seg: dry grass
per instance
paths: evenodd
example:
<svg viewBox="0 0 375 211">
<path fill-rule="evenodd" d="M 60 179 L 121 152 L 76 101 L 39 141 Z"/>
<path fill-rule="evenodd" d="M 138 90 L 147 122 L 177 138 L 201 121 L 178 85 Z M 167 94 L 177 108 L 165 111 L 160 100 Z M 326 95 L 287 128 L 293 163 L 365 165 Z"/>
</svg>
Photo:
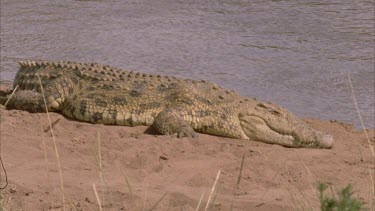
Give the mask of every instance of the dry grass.
<svg viewBox="0 0 375 211">
<path fill-rule="evenodd" d="M 148 176 L 146 176 L 145 183 L 145 191 L 143 204 L 142 211 L 145 209 L 146 205 L 146 203 L 148 195 L 148 186 L 149 188 Z"/>
<path fill-rule="evenodd" d="M 55 121 L 53 121 L 51 125 L 49 125 L 43 130 L 41 130 L 45 133 L 49 132 L 53 126 L 54 127 L 60 120 L 60 118 L 56 119 Z"/>
<path fill-rule="evenodd" d="M 219 178 L 220 176 L 221 170 L 220 168 L 217 174 L 216 178 L 211 190 L 207 203 L 205 209 L 205 211 L 207 211 L 209 207 L 211 199 L 217 184 Z"/>
<path fill-rule="evenodd" d="M 95 184 L 93 184 L 93 189 L 98 203 L 99 209 L 101 211 L 103 210 L 102 207 L 100 199 L 96 188 Z"/>
<path fill-rule="evenodd" d="M 212 201 L 211 209 L 212 208 L 213 209 L 215 205 L 217 197 L 219 193 L 221 186 L 222 185 L 218 184 L 216 190 L 214 197 Z"/>
<path fill-rule="evenodd" d="M 4 203 L 4 201 L 5 197 L 4 197 L 2 189 L 0 189 L 0 207 L 1 211 L 4 210 L 4 211 L 8 209 L 6 208 L 7 206 L 10 210 L 10 202 L 11 198 L 10 196 L 7 203 Z M 12 92 L 10 96 L 7 100 L 4 105 L 4 108 L 6 108 L 6 106 L 11 98 L 12 98 L 14 94 L 18 87 L 18 84 Z M 7 183 L 5 187 L 4 188 L 9 184 Z"/>
<path fill-rule="evenodd" d="M 64 211 L 66 210 L 65 203 L 65 197 L 64 184 L 62 174 L 61 167 L 58 150 L 52 125 L 46 101 L 46 99 L 43 86 L 40 79 L 39 75 L 37 75 L 43 98 L 43 100 L 45 107 L 49 124 L 51 129 L 50 129 L 54 146 L 55 153 L 57 161 L 58 168 L 60 179 L 60 185 L 62 193 L 62 197 L 63 209 Z"/>
<path fill-rule="evenodd" d="M 8 103 L 10 99 L 11 99 L 18 87 L 18 84 L 12 92 L 10 96 L 6 102 L 5 102 L 4 106 L 6 109 L 6 106 Z"/>
<path fill-rule="evenodd" d="M 148 211 L 150 211 L 154 210 L 163 199 L 168 193 L 167 191 L 166 193 L 164 193 L 161 197 Z"/>
<path fill-rule="evenodd" d="M 242 173 L 244 164 L 245 158 L 246 153 L 244 153 L 244 154 L 241 161 L 239 174 L 238 176 L 236 185 L 235 189 L 236 193 L 239 189 L 239 185 L 242 177 Z M 233 210 L 234 202 L 235 195 L 233 195 L 230 207 L 230 210 Z M 267 159 L 267 157 L 263 155 L 263 154 L 258 151 L 261 155 Z"/>
<path fill-rule="evenodd" d="M 7 201 L 5 203 L 5 197 L 2 190 L 0 190 L 0 211 L 4 211 L 11 210 L 11 206 L 10 205 L 12 197 L 9 197 Z"/>
<path fill-rule="evenodd" d="M 125 179 L 126 184 L 131 198 L 133 198 L 133 192 L 131 186 L 131 185 L 127 176 L 123 173 L 122 173 Z"/>
<path fill-rule="evenodd" d="M 11 198 L 10 196 L 9 200 L 7 204 L 4 204 L 4 198 L 5 200 L 2 189 L 0 189 L 0 209 L 5 210 L 6 210 L 5 206 L 9 206 Z M 10 96 L 7 100 L 4 105 L 4 107 L 5 109 L 9 101 L 13 96 L 16 90 L 18 89 L 18 84 L 12 92 Z M 3 187 L 1 188 L 5 188 L 8 184 L 7 177 L 6 180 L 6 185 Z M 1 156 L 0 158 L 1 160 Z M 2 160 L 1 161 L 2 163 Z"/>
<path fill-rule="evenodd" d="M 355 106 L 356 112 L 357 110 L 358 117 L 361 123 L 362 129 L 366 137 L 369 147 L 370 150 L 374 160 L 375 158 L 375 153 L 368 134 L 364 124 L 364 122 L 360 111 L 358 105 L 352 82 L 350 72 L 347 72 L 348 80 L 352 96 L 352 99 Z M 372 192 L 372 196 L 372 200 L 370 200 L 371 208 L 371 210 L 375 210 L 375 189 L 374 184 L 375 186 L 374 178 L 372 175 L 370 168 L 369 170 L 370 184 L 372 184 L 372 186 L 370 188 L 370 192 Z"/>
<path fill-rule="evenodd" d="M 375 153 L 372 145 L 368 134 L 366 129 L 364 123 L 361 113 L 359 109 L 356 97 L 354 91 L 353 87 L 350 73 L 348 71 L 348 79 L 352 95 L 352 99 L 354 103 L 356 111 L 357 111 L 358 117 L 361 123 L 362 128 L 367 139 L 369 146 L 370 149 L 374 158 L 375 158 Z"/>
<path fill-rule="evenodd" d="M 308 174 L 308 185 L 310 186 L 311 190 L 314 194 L 315 196 L 315 200 L 309 201 L 313 204 L 318 206 L 320 204 L 319 199 L 319 192 L 317 188 L 316 187 L 318 183 L 318 182 L 314 176 L 311 172 L 307 165 L 306 166 L 305 162 L 302 162 L 302 163 Z M 311 209 L 313 209 L 312 206 Z M 316 185 L 313 185 L 314 184 Z"/>
<path fill-rule="evenodd" d="M 369 202 L 371 206 L 371 210 L 374 211 L 375 211 L 375 190 L 374 177 L 371 169 L 369 168 L 368 167 L 370 177 L 371 185 L 370 189 L 370 193 Z"/>
<path fill-rule="evenodd" d="M 203 200 L 204 194 L 204 192 L 203 192 L 200 198 L 196 208 L 196 211 L 199 211 L 200 206 Z"/>
<path fill-rule="evenodd" d="M 294 207 L 299 209 L 300 210 L 313 210 L 314 208 L 313 204 L 317 205 L 319 204 L 319 200 L 318 199 L 319 195 L 316 188 L 311 184 L 316 183 L 316 181 L 313 176 L 313 175 L 307 165 L 303 162 L 302 163 L 302 164 L 306 170 L 308 177 L 307 182 L 311 190 L 311 191 L 315 196 L 314 200 L 309 199 L 306 195 L 308 193 L 303 192 L 297 185 L 297 183 L 293 181 L 291 177 L 291 173 L 289 170 L 287 163 L 286 164 L 286 168 L 288 179 L 288 185 L 289 189 L 288 190 L 291 196 L 291 199 L 294 204 Z"/>
<path fill-rule="evenodd" d="M 106 190 L 109 186 L 107 183 L 106 179 L 104 177 L 104 171 L 102 159 L 102 152 L 101 139 L 100 132 L 97 132 L 97 150 L 94 149 L 94 146 L 93 148 L 93 152 L 96 162 L 97 167 L 98 167 L 100 182 L 101 187 L 101 191 L 99 189 L 99 192 L 101 192 L 101 205 L 103 206 L 104 209 L 105 203 L 108 199 L 110 201 L 112 198 L 112 194 L 110 191 L 108 195 L 105 194 L 105 188 Z M 130 184 L 128 182 L 128 187 L 130 188 Z M 131 192 L 131 188 L 130 190 L 129 188 L 130 192 Z"/>
<path fill-rule="evenodd" d="M 237 180 L 236 189 L 238 190 L 240 182 L 242 177 L 242 173 L 245 159 L 245 154 L 246 156 L 245 152 L 244 154 L 241 161 L 240 170 L 239 175 Z"/>
<path fill-rule="evenodd" d="M 285 162 L 285 166 L 288 178 L 288 191 L 290 195 L 292 203 L 294 207 L 294 210 L 304 210 L 305 205 L 304 200 L 299 199 L 293 188 L 294 187 L 291 183 L 292 180 L 290 172 L 288 168 L 287 162 L 286 164 Z M 298 188 L 296 185 L 295 187 L 298 189 Z"/>
<path fill-rule="evenodd" d="M 43 130 L 41 120 L 40 122 L 41 136 L 41 140 L 43 147 L 43 152 L 45 164 L 46 172 L 47 183 L 49 187 L 50 182 L 49 171 L 48 165 L 48 161 L 47 152 L 46 145 L 45 141 L 43 137 Z"/>
<path fill-rule="evenodd" d="M 98 132 L 97 131 L 98 147 L 97 155 L 95 156 L 97 164 L 99 171 L 99 175 L 102 187 L 104 188 L 105 186 L 103 172 L 103 168 L 101 154 L 102 154 L 101 149 L 101 144 L 100 133 Z M 102 201 L 104 205 L 104 191 L 102 188 Z"/>
</svg>

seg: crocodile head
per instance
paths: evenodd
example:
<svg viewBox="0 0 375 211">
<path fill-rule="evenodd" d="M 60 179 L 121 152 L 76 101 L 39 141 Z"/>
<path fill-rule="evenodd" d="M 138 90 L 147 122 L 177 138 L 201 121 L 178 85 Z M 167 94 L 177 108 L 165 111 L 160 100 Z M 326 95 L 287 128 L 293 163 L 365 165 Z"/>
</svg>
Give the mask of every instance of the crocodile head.
<svg viewBox="0 0 375 211">
<path fill-rule="evenodd" d="M 254 108 L 252 105 L 252 108 L 240 113 L 239 117 L 242 129 L 248 138 L 268 143 L 282 145 L 288 147 L 323 148 L 332 148 L 334 141 L 332 136 L 316 130 L 310 127 L 288 111 L 270 103 L 258 103 Z"/>
</svg>

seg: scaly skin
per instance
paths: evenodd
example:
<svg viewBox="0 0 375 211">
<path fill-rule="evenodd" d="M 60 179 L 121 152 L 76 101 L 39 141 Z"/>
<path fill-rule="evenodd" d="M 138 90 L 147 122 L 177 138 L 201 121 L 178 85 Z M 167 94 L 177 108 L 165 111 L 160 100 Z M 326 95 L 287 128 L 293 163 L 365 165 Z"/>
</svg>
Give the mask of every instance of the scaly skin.
<svg viewBox="0 0 375 211">
<path fill-rule="evenodd" d="M 89 64 L 85 63 L 38 61 L 19 61 L 20 67 L 14 81 L 14 87 L 18 85 L 18 89 L 7 105 L 7 109 L 18 109 L 33 112 L 44 112 L 45 108 L 42 94 L 37 75 L 40 77 L 44 90 L 48 110 L 59 112 L 72 119 L 88 122 L 112 125 L 122 125 L 127 126 L 146 125 L 151 126 L 162 134 L 175 134 L 179 137 L 195 137 L 198 132 L 239 139 L 249 139 L 291 147 L 332 148 L 333 138 L 329 135 L 312 129 L 301 120 L 286 110 L 271 103 L 264 103 L 251 98 L 247 98 L 209 82 L 133 72 L 94 63 Z"/>
</svg>

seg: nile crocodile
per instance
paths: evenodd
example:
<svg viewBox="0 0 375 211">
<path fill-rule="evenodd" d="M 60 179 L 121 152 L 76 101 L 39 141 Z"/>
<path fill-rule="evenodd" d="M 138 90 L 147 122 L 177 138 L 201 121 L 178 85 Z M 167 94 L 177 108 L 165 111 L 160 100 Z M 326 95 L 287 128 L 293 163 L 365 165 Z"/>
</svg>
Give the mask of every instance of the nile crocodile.
<svg viewBox="0 0 375 211">
<path fill-rule="evenodd" d="M 291 113 L 285 109 L 270 103 L 261 102 L 254 98 L 247 98 L 210 82 L 187 79 L 128 71 L 106 65 L 102 65 L 95 63 L 87 63 L 40 61 L 19 61 L 20 67 L 14 81 L 14 87 L 18 86 L 17 90 L 9 100 L 7 108 L 25 110 L 31 112 L 45 112 L 43 93 L 46 100 L 48 110 L 59 112 L 69 118 L 81 121 L 111 125 L 135 126 L 140 125 L 152 126 L 155 130 L 162 134 L 175 134 L 179 137 L 195 137 L 197 132 L 233 138 L 254 140 L 291 147 L 331 148 L 333 144 L 332 136 L 313 129 Z M 39 83 L 39 77 L 43 88 L 43 92 Z"/>
</svg>

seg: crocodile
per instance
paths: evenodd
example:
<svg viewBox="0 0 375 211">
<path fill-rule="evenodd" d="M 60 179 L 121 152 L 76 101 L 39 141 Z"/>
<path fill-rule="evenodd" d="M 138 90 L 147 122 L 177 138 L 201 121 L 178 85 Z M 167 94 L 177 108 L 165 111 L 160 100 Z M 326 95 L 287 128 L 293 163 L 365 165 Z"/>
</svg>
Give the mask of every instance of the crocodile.
<svg viewBox="0 0 375 211">
<path fill-rule="evenodd" d="M 82 63 L 66 61 L 52 61 L 28 60 L 19 62 L 20 67 L 14 79 L 13 88 L 18 87 L 13 96 L 9 98 L 7 109 L 17 109 L 32 112 L 43 112 L 50 111 L 59 112 L 70 119 L 87 122 L 109 125 L 135 126 L 142 125 L 150 126 L 161 134 L 173 134 L 179 137 L 196 137 L 198 133 L 202 133 L 238 139 L 247 139 L 296 148 L 331 148 L 334 142 L 333 137 L 329 134 L 314 129 L 310 126 L 287 110 L 270 102 L 261 102 L 255 98 L 245 97 L 209 81 L 187 79 L 125 70 L 107 65 L 95 63 Z"/>
</svg>

